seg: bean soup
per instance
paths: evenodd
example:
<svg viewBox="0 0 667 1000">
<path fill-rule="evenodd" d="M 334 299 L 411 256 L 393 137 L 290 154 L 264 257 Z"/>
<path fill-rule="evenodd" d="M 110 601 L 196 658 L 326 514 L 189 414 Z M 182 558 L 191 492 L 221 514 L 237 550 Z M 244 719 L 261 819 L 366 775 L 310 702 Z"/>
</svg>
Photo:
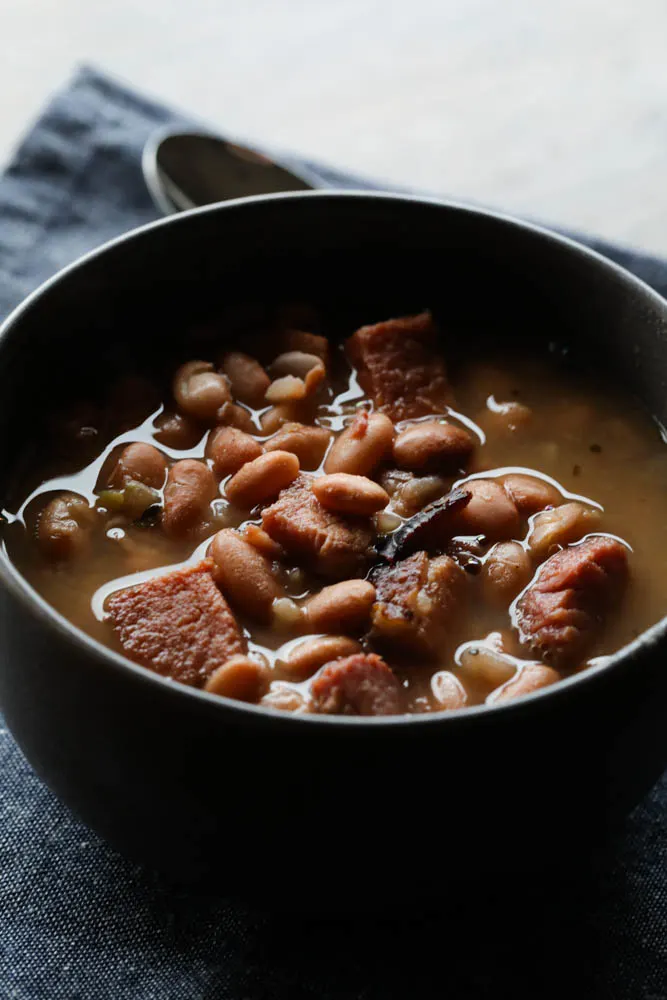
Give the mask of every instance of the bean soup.
<svg viewBox="0 0 667 1000">
<path fill-rule="evenodd" d="M 661 618 L 667 565 L 667 528 L 664 513 L 667 455 L 661 431 L 634 401 L 609 383 L 560 367 L 557 356 L 450 359 L 430 312 L 364 326 L 336 340 L 307 308 L 285 310 L 270 328 L 249 333 L 237 351 L 222 333 L 207 357 L 175 362 L 168 386 L 131 374 L 110 386 L 103 400 L 89 400 L 56 417 L 27 463 L 20 501 L 3 515 L 4 544 L 26 578 L 55 608 L 83 630 L 149 670 L 208 692 L 287 711 L 368 716 L 449 711 L 515 699 L 599 663 Z"/>
</svg>

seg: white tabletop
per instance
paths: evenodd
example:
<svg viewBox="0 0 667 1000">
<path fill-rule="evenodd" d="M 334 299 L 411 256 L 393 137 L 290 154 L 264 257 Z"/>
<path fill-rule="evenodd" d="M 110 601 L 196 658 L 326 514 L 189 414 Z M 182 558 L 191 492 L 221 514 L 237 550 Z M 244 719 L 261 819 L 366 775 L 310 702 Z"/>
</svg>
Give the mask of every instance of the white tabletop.
<svg viewBox="0 0 667 1000">
<path fill-rule="evenodd" d="M 290 149 L 368 175 L 477 201 L 599 234 L 667 254 L 667 0 L 659 0 L 411 0 L 0 0 L 0 158 L 5 159 L 50 94 L 81 61 L 95 64 L 156 96 L 206 118 L 231 135 Z"/>
</svg>

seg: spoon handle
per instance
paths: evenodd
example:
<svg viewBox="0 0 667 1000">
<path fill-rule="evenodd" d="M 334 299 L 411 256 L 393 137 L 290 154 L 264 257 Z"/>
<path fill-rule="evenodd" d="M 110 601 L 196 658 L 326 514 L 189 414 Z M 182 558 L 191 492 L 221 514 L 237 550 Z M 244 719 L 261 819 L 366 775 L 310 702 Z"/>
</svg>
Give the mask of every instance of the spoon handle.
<svg viewBox="0 0 667 1000">
<path fill-rule="evenodd" d="M 212 134 L 179 132 L 161 130 L 149 137 L 143 151 L 142 166 L 145 182 L 157 208 L 166 215 L 233 198 L 277 192 L 307 190 L 322 186 L 322 182 L 306 168 L 293 169 L 249 148 L 228 142 Z"/>
</svg>

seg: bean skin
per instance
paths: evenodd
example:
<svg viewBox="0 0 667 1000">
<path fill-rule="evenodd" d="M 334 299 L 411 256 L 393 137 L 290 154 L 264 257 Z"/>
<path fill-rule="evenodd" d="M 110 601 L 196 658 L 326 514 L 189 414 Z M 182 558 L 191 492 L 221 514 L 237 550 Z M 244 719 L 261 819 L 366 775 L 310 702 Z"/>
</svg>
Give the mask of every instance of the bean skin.
<svg viewBox="0 0 667 1000">
<path fill-rule="evenodd" d="M 167 471 L 167 462 L 163 454 L 154 446 L 141 442 L 128 445 L 123 449 L 114 468 L 109 477 L 108 482 L 111 487 L 121 488 L 131 481 L 140 482 L 154 489 L 161 489 L 164 484 Z"/>
<path fill-rule="evenodd" d="M 45 506 L 38 519 L 36 530 L 37 543 L 42 553 L 48 558 L 55 561 L 67 561 L 83 553 L 87 548 L 95 515 L 84 498 L 72 493 L 67 493 L 53 499 Z"/>
<path fill-rule="evenodd" d="M 218 411 L 216 417 L 217 422 L 221 425 L 234 427 L 251 435 L 257 433 L 257 429 L 254 424 L 251 416 L 249 412 L 241 406 L 235 403 L 227 402 L 222 405 Z"/>
<path fill-rule="evenodd" d="M 296 455 L 303 470 L 316 470 L 321 463 L 332 437 L 331 432 L 325 428 L 306 425 L 294 422 L 289 422 L 284 424 L 276 434 L 263 444 L 266 451 L 280 450 L 290 452 Z"/>
<path fill-rule="evenodd" d="M 463 429 L 455 425 L 436 421 L 425 421 L 408 427 L 398 435 L 393 445 L 393 453 L 394 459 L 399 468 L 421 473 L 441 471 L 453 471 L 464 466 L 474 449 L 475 443 L 471 435 Z"/>
<path fill-rule="evenodd" d="M 297 378 L 303 383 L 304 395 L 312 395 L 325 378 L 326 371 L 323 361 L 318 355 L 296 350 L 281 354 L 274 360 L 270 367 L 271 376 L 275 379 L 291 376 Z"/>
<path fill-rule="evenodd" d="M 231 401 L 230 389 L 225 377 L 213 370 L 213 365 L 204 361 L 191 361 L 181 366 L 175 374 L 172 387 L 174 396 L 179 407 L 188 417 L 207 423 L 214 423 L 219 410 L 223 404 Z"/>
<path fill-rule="evenodd" d="M 273 406 L 261 416 L 260 421 L 263 434 L 270 435 L 276 433 L 286 424 L 296 423 L 311 424 L 315 417 L 315 411 L 309 399 L 292 402 L 281 403 Z"/>
<path fill-rule="evenodd" d="M 270 690 L 261 698 L 260 703 L 262 706 L 275 709 L 282 711 L 297 712 L 301 712 L 305 711 L 307 707 L 307 703 L 306 699 L 302 693 L 288 684 L 283 684 L 279 682 L 273 682 L 270 686 Z"/>
<path fill-rule="evenodd" d="M 521 474 L 510 474 L 503 479 L 503 487 L 515 505 L 522 516 L 529 516 L 550 506 L 556 506 L 562 503 L 563 499 L 559 491 L 551 484 L 539 478 Z"/>
<path fill-rule="evenodd" d="M 293 481 L 299 473 L 299 462 L 296 456 L 288 452 L 274 451 L 262 455 L 252 461 L 245 464 L 226 484 L 225 491 L 229 500 L 237 505 L 250 509 L 277 496 L 279 492 Z"/>
<path fill-rule="evenodd" d="M 263 453 L 263 448 L 253 437 L 236 428 L 228 426 L 215 428 L 209 435 L 206 447 L 206 455 L 212 461 L 214 473 L 220 478 L 236 473 L 247 462 L 252 461 Z"/>
<path fill-rule="evenodd" d="M 185 534 L 204 520 L 208 512 L 210 502 L 217 494 L 217 487 L 211 470 L 202 462 L 192 459 L 184 459 L 174 464 L 169 471 L 164 492 L 164 503 L 162 519 L 162 526 L 166 534 L 171 537 L 178 537 Z"/>
<path fill-rule="evenodd" d="M 283 558 L 285 554 L 281 546 L 276 542 L 260 527 L 254 524 L 247 524 L 243 530 L 243 538 L 250 544 L 270 560 L 278 560 Z"/>
<path fill-rule="evenodd" d="M 305 602 L 304 608 L 307 625 L 311 631 L 323 633 L 345 633 L 358 634 L 364 631 L 369 624 L 371 611 L 375 598 L 375 588 L 370 582 L 362 580 L 347 580 L 326 587 Z"/>
<path fill-rule="evenodd" d="M 258 701 L 269 690 L 270 672 L 266 666 L 246 656 L 237 656 L 232 658 L 216 670 L 208 679 L 204 688 L 207 692 L 241 701 L 253 703 Z"/>
<path fill-rule="evenodd" d="M 584 535 L 598 530 L 601 518 L 599 511 L 577 502 L 571 502 L 535 515 L 527 545 L 530 552 L 538 558 L 545 558 L 558 546 L 565 546 L 581 539 Z"/>
<path fill-rule="evenodd" d="M 354 516 L 370 516 L 382 509 L 389 503 L 389 497 L 385 490 L 372 480 L 362 476 L 339 473 L 319 477 L 314 481 L 312 489 L 319 502 L 327 509 L 342 514 Z"/>
<path fill-rule="evenodd" d="M 234 608 L 256 621 L 267 624 L 271 621 L 273 601 L 284 596 L 284 592 L 273 576 L 270 563 L 260 552 L 233 529 L 223 529 L 214 536 L 210 548 L 209 553 L 214 562 L 214 577 L 219 586 Z"/>
<path fill-rule="evenodd" d="M 278 632 L 294 632 L 303 630 L 303 610 L 294 600 L 286 596 L 275 599 L 272 606 L 271 623 L 272 629 Z"/>
<path fill-rule="evenodd" d="M 293 649 L 286 660 L 282 664 L 283 673 L 287 673 L 292 680 L 303 680 L 312 676 L 319 668 L 332 661 L 361 652 L 362 648 L 359 642 L 347 636 L 325 636 L 317 638 L 306 639 Z"/>
<path fill-rule="evenodd" d="M 479 645 L 469 645 L 463 652 L 460 659 L 460 666 L 463 673 L 472 679 L 480 681 L 495 688 L 509 681 L 516 673 L 516 661 L 498 649 L 481 642 Z"/>
<path fill-rule="evenodd" d="M 458 515 L 457 527 L 460 534 L 482 534 L 492 541 L 510 539 L 518 536 L 520 529 L 520 519 L 516 506 L 499 483 L 490 479 L 477 479 L 464 482 L 461 487 L 472 494 L 468 503 Z"/>
<path fill-rule="evenodd" d="M 467 700 L 467 695 L 463 686 L 455 675 L 449 671 L 438 671 L 431 677 L 431 688 L 438 710 L 456 710 L 465 707 Z"/>
<path fill-rule="evenodd" d="M 553 669 L 541 664 L 532 664 L 528 663 L 520 669 L 515 678 L 506 683 L 497 693 L 492 693 L 488 700 L 495 704 L 513 700 L 531 693 L 553 684 L 560 680 L 560 675 Z"/>
<path fill-rule="evenodd" d="M 514 541 L 498 542 L 489 552 L 484 562 L 480 576 L 485 596 L 489 602 L 497 606 L 507 607 L 513 599 L 529 582 L 533 573 L 532 559 L 519 542 Z"/>
<path fill-rule="evenodd" d="M 386 457 L 390 454 L 394 435 L 394 428 L 390 419 L 382 413 L 369 414 L 363 410 L 334 442 L 326 459 L 324 468 L 326 473 L 345 473 L 364 476 L 369 476 Z"/>
<path fill-rule="evenodd" d="M 264 404 L 264 398 L 271 381 L 268 375 L 259 362 L 250 356 L 240 351 L 233 351 L 225 353 L 220 361 L 222 370 L 229 380 L 234 397 L 249 406 L 255 408 L 261 408 Z"/>
<path fill-rule="evenodd" d="M 160 443 L 176 450 L 188 450 L 195 447 L 202 438 L 202 428 L 199 424 L 182 414 L 166 412 L 157 417 L 154 423 L 153 437 Z"/>
<path fill-rule="evenodd" d="M 488 408 L 479 419 L 480 424 L 489 434 L 514 434 L 530 423 L 532 419 L 532 410 L 521 402 L 511 401 L 505 402 L 496 402 L 492 408 Z"/>
<path fill-rule="evenodd" d="M 285 375 L 272 382 L 265 393 L 265 397 L 266 401 L 272 404 L 288 404 L 297 402 L 306 398 L 306 387 L 304 382 L 300 378 L 290 375 Z"/>
</svg>

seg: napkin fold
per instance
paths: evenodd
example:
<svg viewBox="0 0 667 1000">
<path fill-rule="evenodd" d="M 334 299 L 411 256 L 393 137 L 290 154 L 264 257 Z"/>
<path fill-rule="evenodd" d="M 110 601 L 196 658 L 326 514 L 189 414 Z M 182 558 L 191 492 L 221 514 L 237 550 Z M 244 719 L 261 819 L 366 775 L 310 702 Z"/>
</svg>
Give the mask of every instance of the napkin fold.
<svg viewBox="0 0 667 1000">
<path fill-rule="evenodd" d="M 76 820 L 34 775 L 0 718 L 0 996 L 20 1000 L 319 1000 L 403 1000 L 445 996 L 468 999 L 505 997 L 664 1000 L 667 996 L 667 775 L 632 816 L 622 837 L 585 870 L 574 871 L 554 883 L 515 884 L 510 894 L 470 883 L 470 893 L 444 899 L 437 916 L 407 913 L 397 920 L 326 920 L 254 909 L 239 903 L 178 890 L 161 877 L 122 858 Z M 193 127 L 193 121 L 92 70 L 83 68 L 55 98 L 21 144 L 0 182 L 0 319 L 40 283 L 82 253 L 127 230 L 158 217 L 142 181 L 140 158 L 145 139 L 157 126 Z M 667 294 L 667 262 L 629 249 L 574 235 Z M 427 880 L 429 866 L 452 862 L 438 856 L 437 831 L 425 832 L 425 855 L 418 859 L 397 858 L 396 879 L 406 878 L 402 864 L 419 865 L 418 878 Z M 357 188 L 379 186 L 309 162 L 324 187 Z M 0 604 L 0 650 L 5 619 Z M 489 850 L 493 852 L 493 829 L 489 829 Z"/>
</svg>

